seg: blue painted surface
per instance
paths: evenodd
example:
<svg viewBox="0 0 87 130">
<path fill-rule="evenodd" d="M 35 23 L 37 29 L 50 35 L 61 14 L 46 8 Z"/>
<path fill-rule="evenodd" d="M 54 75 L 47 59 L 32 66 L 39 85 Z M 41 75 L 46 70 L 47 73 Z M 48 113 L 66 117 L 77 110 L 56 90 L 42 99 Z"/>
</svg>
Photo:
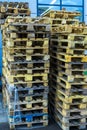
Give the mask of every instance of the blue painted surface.
<svg viewBox="0 0 87 130">
<path fill-rule="evenodd" d="M 12 121 L 13 124 L 20 122 L 22 122 L 22 119 L 25 119 L 27 123 L 28 122 L 33 122 L 34 119 L 32 119 L 38 117 L 38 118 L 43 116 L 47 116 L 48 119 L 48 114 L 46 113 L 41 113 L 37 112 L 39 113 L 29 114 L 24 114 L 12 116 L 8 116 L 12 119 L 13 119 L 14 119 L 14 123 L 13 120 Z M 21 120 L 20 121 L 20 119 L 21 119 Z"/>
</svg>

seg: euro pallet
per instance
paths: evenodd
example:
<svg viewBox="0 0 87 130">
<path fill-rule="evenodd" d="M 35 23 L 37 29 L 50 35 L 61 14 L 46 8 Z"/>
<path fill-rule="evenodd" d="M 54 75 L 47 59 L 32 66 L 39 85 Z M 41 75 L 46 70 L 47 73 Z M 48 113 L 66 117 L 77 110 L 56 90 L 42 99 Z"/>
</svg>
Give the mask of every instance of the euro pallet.
<svg viewBox="0 0 87 130">
<path fill-rule="evenodd" d="M 4 41 L 9 38 L 14 40 L 19 39 L 23 40 L 22 39 L 24 40 L 32 38 L 34 39 L 41 38 L 39 39 L 43 38 L 41 39 L 48 38 L 49 38 L 49 33 L 47 32 L 48 33 L 44 32 L 30 32 L 32 33 L 28 33 L 26 34 L 25 32 L 26 37 L 25 35 L 24 37 L 24 34 L 20 35 L 22 34 L 16 35 L 14 34 L 16 33 L 11 33 L 10 37 L 8 33 L 8 37 L 6 34 L 2 34 L 4 35 L 3 40 Z"/>
<path fill-rule="evenodd" d="M 36 68 L 32 69 L 34 68 L 29 69 L 25 68 L 13 69 L 8 70 L 10 69 L 7 70 L 9 71 L 11 75 L 14 74 L 12 75 L 21 74 L 30 74 L 34 75 L 32 74 L 43 73 L 48 73 L 49 75 L 49 69 L 48 68 L 40 67 L 38 68 Z"/>
<path fill-rule="evenodd" d="M 87 85 L 86 84 L 85 80 L 84 82 L 80 80 L 81 81 L 77 81 L 69 83 L 65 78 L 59 77 L 58 81 L 59 83 L 63 83 L 66 87 L 66 88 L 70 86 L 73 85 L 81 85 L 79 84 L 83 85 Z M 70 85 L 70 84 L 71 84 L 72 85 Z"/>
<path fill-rule="evenodd" d="M 58 91 L 58 98 L 59 98 L 65 102 L 70 103 L 76 102 L 81 103 L 86 103 L 87 101 L 87 96 L 82 95 L 81 97 L 79 94 L 74 96 L 67 96 L 66 93 L 65 95 L 63 91 L 59 90 Z"/>
<path fill-rule="evenodd" d="M 78 39 L 78 41 L 72 41 L 64 39 L 65 40 L 52 39 L 51 40 L 51 46 L 53 47 L 54 46 L 56 48 L 62 48 L 75 49 L 86 49 L 86 44 L 87 46 L 86 41 L 87 37 L 85 37 L 84 41 L 80 41 L 80 43 Z"/>
<path fill-rule="evenodd" d="M 3 69 L 3 73 L 8 81 L 9 82 L 14 83 L 15 82 L 19 82 L 17 81 L 21 82 L 25 81 L 23 82 L 29 82 L 38 81 L 36 82 L 43 81 L 47 81 L 48 79 L 48 74 L 46 73 L 42 74 L 44 73 L 41 74 L 39 73 L 31 75 L 32 74 L 20 74 L 14 75 L 10 75 L 10 73 L 9 73 L 5 75 L 5 71 Z"/>
<path fill-rule="evenodd" d="M 25 69 L 26 66 L 26 69 L 30 69 L 34 70 L 35 68 L 35 70 L 39 69 L 37 70 L 45 68 L 44 69 L 46 68 L 49 69 L 50 63 L 49 65 L 49 60 L 47 61 L 43 61 L 39 62 L 41 61 L 37 62 L 26 62 L 28 61 L 22 62 L 10 62 L 4 61 L 4 66 L 7 66 L 10 71 L 13 70 L 13 71 L 19 69 Z"/>
<path fill-rule="evenodd" d="M 71 119 L 69 118 L 75 118 L 75 116 L 79 117 L 82 116 L 86 116 L 87 114 L 86 108 L 83 109 L 79 108 L 73 108 L 73 110 L 69 109 L 71 110 L 67 110 L 63 109 L 63 105 L 61 108 L 58 104 L 57 107 L 58 108 L 56 108 L 63 117 Z M 86 104 L 83 105 L 86 106 Z"/>
<path fill-rule="evenodd" d="M 2 77 L 3 81 L 5 78 L 5 80 L 9 87 L 10 86 L 15 87 L 15 85 L 18 89 L 19 86 L 23 88 L 27 88 L 26 87 L 30 88 L 36 85 L 37 86 L 41 85 L 46 86 L 48 86 L 48 80 L 43 81 L 45 80 L 41 80 L 29 81 L 24 82 L 26 81 L 17 81 L 12 83 L 6 79 L 6 78 L 3 74 L 3 79 Z"/>
<path fill-rule="evenodd" d="M 61 41 L 65 41 L 64 40 L 68 42 L 69 41 L 70 41 L 73 42 L 71 41 L 77 42 L 78 41 L 83 42 L 81 41 L 86 41 L 87 37 L 86 35 L 80 34 L 76 34 L 73 33 L 69 34 L 64 34 L 58 35 L 58 38 L 57 39 Z"/>
<path fill-rule="evenodd" d="M 87 125 L 86 122 L 86 118 L 83 118 L 79 120 L 80 119 L 74 119 L 74 124 L 72 119 L 69 124 L 69 121 L 67 124 L 63 122 L 61 118 L 63 118 L 58 115 L 60 114 L 56 112 L 56 115 L 55 113 L 54 118 L 59 126 L 60 126 L 61 129 L 66 130 L 70 130 L 71 128 L 74 129 L 72 128 L 81 129 L 85 129 Z M 66 119 L 66 121 L 67 121 L 67 120 Z"/>
<path fill-rule="evenodd" d="M 65 56 L 65 53 L 59 53 L 57 57 L 60 61 L 69 62 L 87 62 L 87 56 L 82 55 L 78 56 L 80 55 L 76 55 L 70 56 L 72 55 L 68 55 L 66 54 Z M 53 56 L 56 57 L 56 53 L 54 54 L 53 52 Z"/>
<path fill-rule="evenodd" d="M 50 90 L 51 90 L 55 92 L 56 93 L 59 89 L 62 93 L 63 92 L 68 96 L 70 96 L 78 94 L 83 95 L 87 95 L 86 93 L 87 93 L 86 83 L 85 85 L 81 84 L 80 85 L 76 84 L 73 85 L 73 84 L 68 83 L 68 88 L 63 82 L 61 83 L 56 83 L 58 82 L 54 79 L 53 78 L 50 82 L 50 87 L 51 85 Z"/>
<path fill-rule="evenodd" d="M 29 47 L 26 48 L 22 47 L 18 47 L 13 49 L 13 48 L 6 47 L 2 48 L 6 50 L 5 54 L 6 53 L 8 53 L 8 55 L 15 55 L 19 54 L 17 55 L 22 54 L 30 55 L 35 54 L 44 54 L 44 55 L 49 53 L 48 47 L 39 47 L 27 48 Z M 4 51 L 4 50 L 3 49 L 3 51 Z M 4 55 L 4 52 L 3 53 Z"/>
<path fill-rule="evenodd" d="M 33 22 L 26 23 L 26 20 L 24 23 L 23 19 L 21 20 L 17 18 L 17 22 L 15 21 L 12 22 L 14 23 L 8 23 L 7 26 L 7 31 L 5 32 L 10 32 L 14 31 L 16 33 L 20 31 L 21 32 L 22 32 L 22 28 L 24 32 L 27 31 L 25 32 L 29 31 L 28 32 L 32 31 L 39 32 L 49 32 L 50 30 L 50 28 L 48 24 L 43 24 L 31 23 Z M 25 27 L 27 29 L 24 30 Z M 21 30 L 20 28 L 21 26 Z M 28 17 L 28 19 L 29 19 L 29 18 Z M 13 18 L 13 20 L 14 20 L 14 19 Z M 31 20 L 31 19 L 30 18 L 30 20 Z M 21 24 L 20 25 L 20 23 L 21 23 Z M 10 28 L 9 29 L 9 27 L 10 27 Z"/>
<path fill-rule="evenodd" d="M 1 12 L 5 12 L 3 8 L 7 8 L 10 7 L 17 8 L 15 7 L 19 8 L 23 8 L 28 9 L 28 3 L 26 2 L 0 2 L 1 7 L 0 10 Z"/>
<path fill-rule="evenodd" d="M 17 124 L 10 124 L 10 129 L 13 130 L 17 128 L 21 129 L 21 128 L 25 129 L 29 128 L 28 129 L 38 128 L 45 127 L 48 125 L 48 120 L 46 121 L 42 121 L 42 120 L 39 122 L 35 121 L 37 122 L 33 122 L 29 123 L 29 122 Z"/>
<path fill-rule="evenodd" d="M 51 63 L 57 66 L 60 65 L 58 66 L 65 69 L 70 69 L 74 70 L 76 69 L 79 70 L 77 69 L 84 70 L 85 70 L 87 65 L 87 63 L 83 63 L 79 62 L 76 63 L 76 62 L 67 63 L 62 61 L 57 61 L 54 59 L 53 58 L 51 62 L 53 62 Z M 55 64 L 54 62 L 55 60 Z M 79 66 L 79 67 L 78 68 L 78 66 Z M 57 68 L 58 68 L 59 67 L 57 67 Z"/>
<path fill-rule="evenodd" d="M 79 48 L 70 49 L 66 47 L 60 47 L 58 48 L 57 46 L 53 46 L 52 45 L 51 50 L 56 52 L 57 53 L 62 53 L 70 55 L 87 55 L 86 48 L 82 48 L 82 46 L 79 50 Z"/>
<path fill-rule="evenodd" d="M 13 124 L 16 124 L 14 123 L 19 124 L 29 122 L 34 122 L 38 120 L 39 123 L 41 120 L 46 121 L 48 120 L 48 114 L 44 113 L 41 113 L 37 112 L 39 113 L 26 114 L 20 114 L 22 115 L 18 118 L 20 118 L 18 122 L 17 119 L 19 119 L 15 116 L 9 116 L 8 114 L 9 118 L 9 122 Z M 25 121 L 24 122 L 24 120 L 25 120 Z"/>
<path fill-rule="evenodd" d="M 45 17 L 56 18 L 73 18 L 77 16 L 80 16 L 80 13 L 78 12 L 67 12 L 66 10 L 58 11 L 50 10 L 52 11 L 49 11 L 42 15 Z"/>
<path fill-rule="evenodd" d="M 44 100 L 37 99 L 39 100 L 36 100 L 29 102 L 28 101 L 20 102 L 17 101 L 15 104 L 15 106 L 19 105 L 21 108 L 22 109 L 27 109 L 25 108 L 30 109 L 36 108 L 36 109 L 40 107 L 47 107 L 48 105 L 48 101 L 43 99 Z M 9 101 L 9 97 L 8 99 L 9 107 L 11 107 L 11 109 L 14 109 L 14 101 L 13 103 Z"/>
<path fill-rule="evenodd" d="M 50 102 L 53 108 L 54 107 L 56 109 L 60 108 L 59 107 L 63 109 L 64 109 L 64 111 L 68 112 L 66 113 L 71 112 L 73 112 L 77 111 L 75 112 L 79 111 L 77 112 L 86 110 L 87 105 L 87 101 L 86 103 L 82 102 L 78 102 L 70 103 L 65 102 L 62 100 L 56 95 L 55 98 L 52 96 L 52 100 L 50 100 Z M 50 95 L 51 97 L 51 93 L 53 96 L 53 92 L 51 92 Z M 64 114 L 65 114 L 65 113 L 61 113 Z M 57 102 L 57 103 L 56 104 L 56 102 Z M 68 116 L 68 115 L 67 114 L 67 116 Z"/>
<path fill-rule="evenodd" d="M 47 38 L 41 39 L 43 38 L 38 38 L 34 39 L 36 38 L 32 38 L 26 39 L 28 38 L 21 39 L 23 38 L 15 39 L 15 40 L 7 38 L 6 41 L 7 39 L 6 44 L 6 46 L 11 48 L 15 48 L 14 49 L 21 46 L 22 47 L 34 49 L 32 48 L 42 48 L 40 47 L 44 48 L 49 46 L 49 39 Z"/>
<path fill-rule="evenodd" d="M 30 56 L 25 54 L 13 55 L 13 56 L 8 54 L 6 55 L 7 61 L 11 62 L 10 61 L 18 62 L 19 60 L 19 62 L 22 61 L 22 62 L 27 61 L 33 61 L 31 62 L 36 61 L 42 61 L 40 60 L 44 61 L 42 60 L 47 61 L 48 61 L 50 57 L 49 55 L 40 54 L 39 52 L 39 54 L 35 54 L 34 56 L 34 54 L 30 55 Z"/>
</svg>

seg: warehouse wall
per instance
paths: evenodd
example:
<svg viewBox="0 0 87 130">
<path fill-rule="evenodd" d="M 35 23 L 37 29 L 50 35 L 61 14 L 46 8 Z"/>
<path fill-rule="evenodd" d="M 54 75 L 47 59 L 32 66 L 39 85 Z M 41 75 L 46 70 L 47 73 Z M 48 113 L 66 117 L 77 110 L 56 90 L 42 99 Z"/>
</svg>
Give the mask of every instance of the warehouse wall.
<svg viewBox="0 0 87 130">
<path fill-rule="evenodd" d="M 87 25 L 87 0 L 84 0 L 84 20 Z"/>
<path fill-rule="evenodd" d="M 37 16 L 37 0 L 28 0 L 30 9 L 32 14 L 30 15 L 33 17 Z"/>
</svg>

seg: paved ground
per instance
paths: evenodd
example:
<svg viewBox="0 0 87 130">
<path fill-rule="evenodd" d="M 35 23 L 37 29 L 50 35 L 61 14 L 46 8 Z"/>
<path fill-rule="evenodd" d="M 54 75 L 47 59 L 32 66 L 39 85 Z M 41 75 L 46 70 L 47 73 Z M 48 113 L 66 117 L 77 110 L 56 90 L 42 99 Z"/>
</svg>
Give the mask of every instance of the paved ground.
<svg viewBox="0 0 87 130">
<path fill-rule="evenodd" d="M 60 130 L 60 127 L 59 129 L 55 123 L 52 123 L 48 126 L 43 128 L 33 129 L 31 130 Z M 9 127 L 8 123 L 4 123 L 0 124 L 0 130 L 10 130 Z M 22 128 L 22 130 L 23 130 L 23 129 Z"/>
<path fill-rule="evenodd" d="M 3 107 L 2 98 L 2 94 L 0 94 L 0 123 L 8 122 L 7 121 L 7 114 L 5 108 Z M 0 130 L 1 130 L 1 129 L 0 128 Z"/>
</svg>

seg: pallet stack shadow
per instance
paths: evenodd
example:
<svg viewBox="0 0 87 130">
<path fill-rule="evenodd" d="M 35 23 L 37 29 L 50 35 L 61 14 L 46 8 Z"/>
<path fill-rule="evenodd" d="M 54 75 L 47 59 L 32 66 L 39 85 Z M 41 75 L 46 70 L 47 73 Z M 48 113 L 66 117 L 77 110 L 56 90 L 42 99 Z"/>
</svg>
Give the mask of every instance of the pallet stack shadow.
<svg viewBox="0 0 87 130">
<path fill-rule="evenodd" d="M 51 12 L 47 13 L 47 16 L 54 17 L 55 21 L 56 21 L 57 18 L 61 16 L 61 20 L 65 21 L 65 24 L 62 26 L 59 25 L 58 29 L 56 32 L 56 26 L 55 29 L 51 33 L 50 44 L 50 51 L 51 59 L 50 57 L 51 62 L 50 79 L 50 93 L 49 91 L 50 97 L 49 96 L 50 101 L 50 108 L 52 116 L 52 118 L 54 114 L 54 119 L 63 130 L 69 130 L 72 128 L 82 129 L 86 128 L 87 124 L 87 26 L 78 22 L 71 23 L 74 18 L 74 16 L 78 16 L 79 15 L 75 12 L 69 13 L 65 11 L 66 12 L 61 12 L 59 13 L 55 11 L 53 12 Z M 68 19 L 72 19 L 70 23 L 67 24 Z M 62 27 L 65 26 L 61 31 L 61 28 L 59 27 Z M 67 18 L 64 18 L 64 16 L 67 16 Z"/>
<path fill-rule="evenodd" d="M 5 22 L 3 32 L 3 44 L 4 42 L 3 51 L 3 82 L 4 100 L 7 105 L 8 109 L 8 116 L 10 127 L 11 129 L 18 128 L 35 128 L 42 127 L 48 125 L 48 89 L 49 91 L 48 83 L 49 63 L 49 54 L 48 50 L 49 46 L 49 31 L 47 31 L 47 25 L 43 24 L 35 24 L 30 17 L 8 17 Z"/>
</svg>

